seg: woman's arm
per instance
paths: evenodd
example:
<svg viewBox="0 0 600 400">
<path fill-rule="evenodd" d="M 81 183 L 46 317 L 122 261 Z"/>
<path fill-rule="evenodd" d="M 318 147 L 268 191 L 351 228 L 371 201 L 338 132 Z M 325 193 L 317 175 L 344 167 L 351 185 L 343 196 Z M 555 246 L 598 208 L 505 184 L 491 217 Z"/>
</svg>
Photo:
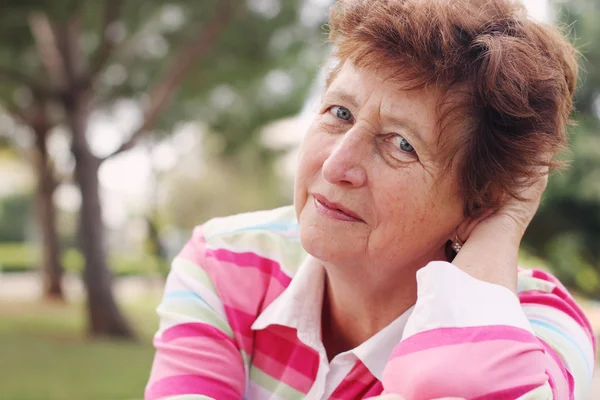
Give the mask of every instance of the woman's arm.
<svg viewBox="0 0 600 400">
<path fill-rule="evenodd" d="M 167 282 L 163 299 L 157 310 L 160 318 L 160 328 L 154 339 L 156 354 L 150 378 L 146 388 L 145 400 L 165 399 L 174 399 L 198 400 L 202 399 L 237 400 L 243 398 L 246 382 L 244 362 L 226 314 L 225 309 L 214 283 L 206 269 L 204 254 L 204 240 L 201 233 L 198 229 L 193 237 L 173 263 Z"/>
<path fill-rule="evenodd" d="M 564 288 L 551 275 L 535 271 L 522 271 L 518 277 L 516 265 L 518 247 L 526 227 L 536 210 L 545 182 L 529 190 L 530 202 L 511 202 L 502 210 L 477 225 L 453 263 L 433 262 L 418 272 L 418 300 L 401 342 L 396 348 L 384 373 L 383 382 L 386 392 L 400 393 L 408 400 L 427 399 L 445 396 L 455 396 L 470 399 L 520 399 L 541 400 L 586 399 L 593 369 L 595 351 L 592 331 L 583 313 Z M 518 279 L 520 299 L 516 296 Z"/>
<path fill-rule="evenodd" d="M 450 263 L 434 262 L 418 272 L 419 299 L 405 329 L 402 341 L 395 349 L 384 373 L 383 382 L 386 392 L 399 393 L 408 400 L 428 399 L 449 396 L 462 397 L 466 399 L 529 399 L 541 400 L 586 399 L 594 363 L 594 350 L 591 330 L 583 314 L 565 290 L 539 272 L 523 271 L 521 274 L 529 288 L 522 292 L 521 304 L 516 296 L 504 287 L 474 279 Z"/>
</svg>

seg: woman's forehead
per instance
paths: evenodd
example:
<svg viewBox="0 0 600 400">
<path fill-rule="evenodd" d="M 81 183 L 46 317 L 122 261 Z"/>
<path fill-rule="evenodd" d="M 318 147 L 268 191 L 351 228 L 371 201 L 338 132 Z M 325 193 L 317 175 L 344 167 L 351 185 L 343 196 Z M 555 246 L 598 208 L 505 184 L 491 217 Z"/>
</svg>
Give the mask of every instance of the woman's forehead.
<svg viewBox="0 0 600 400">
<path fill-rule="evenodd" d="M 441 90 L 433 85 L 429 85 L 421 87 L 412 87 L 408 81 L 404 80 L 400 70 L 388 67 L 384 67 L 376 69 L 356 68 L 350 61 L 346 61 L 335 74 L 325 91 L 325 96 L 336 96 L 353 103 L 357 106 L 365 103 L 376 92 L 384 96 L 392 102 L 402 99 L 408 101 L 421 103 L 428 108 L 435 108 L 441 95 Z"/>
</svg>

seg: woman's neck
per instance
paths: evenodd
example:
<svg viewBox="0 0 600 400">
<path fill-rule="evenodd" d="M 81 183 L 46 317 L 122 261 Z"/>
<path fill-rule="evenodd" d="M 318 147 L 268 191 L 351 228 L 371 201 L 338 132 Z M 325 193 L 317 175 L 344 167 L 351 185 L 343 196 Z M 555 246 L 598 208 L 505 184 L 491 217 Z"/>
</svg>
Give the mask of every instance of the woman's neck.
<svg viewBox="0 0 600 400">
<path fill-rule="evenodd" d="M 352 273 L 336 268 L 326 268 L 326 279 L 322 312 L 322 338 L 329 360 L 333 359 L 336 355 L 355 348 L 384 328 L 401 315 L 416 302 L 416 272 L 418 268 L 409 268 L 403 269 L 393 277 L 381 278 L 374 280 L 359 271 Z"/>
</svg>

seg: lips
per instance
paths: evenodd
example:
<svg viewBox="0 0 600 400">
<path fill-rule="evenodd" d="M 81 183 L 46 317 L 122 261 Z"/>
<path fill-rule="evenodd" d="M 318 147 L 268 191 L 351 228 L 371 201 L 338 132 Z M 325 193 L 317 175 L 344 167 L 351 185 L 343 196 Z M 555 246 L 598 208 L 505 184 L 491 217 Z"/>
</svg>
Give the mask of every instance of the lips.
<svg viewBox="0 0 600 400">
<path fill-rule="evenodd" d="M 337 203 L 329 201 L 326 197 L 320 194 L 317 193 L 313 194 L 317 209 L 323 214 L 329 217 L 340 220 L 352 222 L 365 222 L 357 214 L 341 205 Z"/>
</svg>

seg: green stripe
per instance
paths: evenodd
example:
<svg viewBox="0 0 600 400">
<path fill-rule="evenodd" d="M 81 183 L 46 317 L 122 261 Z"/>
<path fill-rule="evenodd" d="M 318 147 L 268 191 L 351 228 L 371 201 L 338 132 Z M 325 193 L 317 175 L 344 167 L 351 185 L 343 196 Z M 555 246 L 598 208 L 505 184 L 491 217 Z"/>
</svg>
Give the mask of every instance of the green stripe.
<svg viewBox="0 0 600 400">
<path fill-rule="evenodd" d="M 536 290 L 544 292 L 551 293 L 554 288 L 555 288 L 555 284 L 542 279 L 531 277 L 533 276 L 528 276 L 520 274 L 518 278 L 519 290 L 521 292 L 532 290 Z"/>
<path fill-rule="evenodd" d="M 203 268 L 188 260 L 180 257 L 176 257 L 172 263 L 172 268 L 176 269 L 186 276 L 191 278 L 196 281 L 200 282 L 204 287 L 208 289 L 217 296 L 218 296 L 216 289 L 210 277 L 207 273 Z"/>
<path fill-rule="evenodd" d="M 244 364 L 246 367 L 250 365 L 251 357 L 251 355 L 245 352 L 246 351 L 240 349 L 240 351 Z"/>
<path fill-rule="evenodd" d="M 293 206 L 285 206 L 280 208 L 269 210 L 265 210 L 240 214 L 224 217 L 215 218 L 208 221 L 202 226 L 202 232 L 207 238 L 215 235 L 226 235 L 232 231 L 244 229 L 273 224 L 279 225 L 290 226 L 296 222 L 295 210 Z"/>
<path fill-rule="evenodd" d="M 167 299 L 157 307 L 157 312 L 160 317 L 161 321 L 168 323 L 171 326 L 178 324 L 189 322 L 203 322 L 215 327 L 223 332 L 233 339 L 234 337 L 233 332 L 229 324 L 225 321 L 212 310 L 208 308 L 198 305 L 198 302 L 190 302 L 186 299 L 178 299 Z"/>
<path fill-rule="evenodd" d="M 255 366 L 252 366 L 250 373 L 250 379 L 255 383 L 272 393 L 282 398 L 289 400 L 299 400 L 305 398 L 305 394 L 276 379 L 265 373 Z"/>
</svg>

